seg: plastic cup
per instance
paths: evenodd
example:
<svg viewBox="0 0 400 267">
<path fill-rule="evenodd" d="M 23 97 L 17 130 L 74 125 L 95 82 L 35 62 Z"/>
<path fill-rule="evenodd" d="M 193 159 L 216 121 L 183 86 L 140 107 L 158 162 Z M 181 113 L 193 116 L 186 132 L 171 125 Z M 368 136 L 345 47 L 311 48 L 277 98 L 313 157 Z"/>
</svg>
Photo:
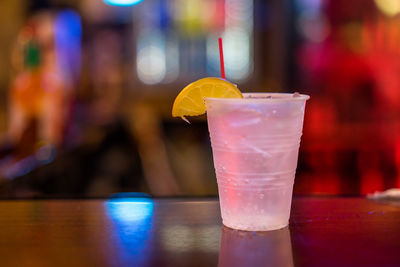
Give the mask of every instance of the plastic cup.
<svg viewBox="0 0 400 267">
<path fill-rule="evenodd" d="M 294 180 L 297 164 L 300 141 L 303 125 L 305 103 L 309 96 L 297 94 L 267 93 L 243 93 L 244 99 L 212 98 L 205 98 L 207 117 L 218 187 L 222 221 L 225 226 L 235 229 L 251 231 L 263 231 L 279 229 L 288 225 Z"/>
</svg>

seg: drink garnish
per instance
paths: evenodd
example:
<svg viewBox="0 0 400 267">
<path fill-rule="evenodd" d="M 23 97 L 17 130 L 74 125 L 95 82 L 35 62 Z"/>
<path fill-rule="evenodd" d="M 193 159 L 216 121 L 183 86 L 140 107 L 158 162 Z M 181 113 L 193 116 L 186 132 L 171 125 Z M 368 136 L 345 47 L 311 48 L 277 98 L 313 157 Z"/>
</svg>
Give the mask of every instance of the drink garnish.
<svg viewBox="0 0 400 267">
<path fill-rule="evenodd" d="M 194 82 L 186 86 L 178 95 L 175 99 L 172 110 L 172 117 L 181 117 L 184 121 L 189 122 L 184 116 L 196 116 L 200 115 L 205 114 L 206 110 L 204 102 L 204 97 L 225 98 L 243 98 L 243 97 L 239 89 L 233 84 L 223 79 L 215 77 L 207 77 Z"/>
</svg>

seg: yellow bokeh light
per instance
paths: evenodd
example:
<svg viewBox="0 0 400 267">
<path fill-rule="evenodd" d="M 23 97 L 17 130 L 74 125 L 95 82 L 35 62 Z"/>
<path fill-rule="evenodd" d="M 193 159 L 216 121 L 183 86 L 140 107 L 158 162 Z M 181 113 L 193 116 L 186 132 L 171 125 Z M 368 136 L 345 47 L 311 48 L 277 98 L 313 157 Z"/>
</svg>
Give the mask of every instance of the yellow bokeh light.
<svg viewBox="0 0 400 267">
<path fill-rule="evenodd" d="M 375 3 L 380 11 L 389 16 L 394 16 L 400 13 L 400 0 L 374 0 Z"/>
</svg>

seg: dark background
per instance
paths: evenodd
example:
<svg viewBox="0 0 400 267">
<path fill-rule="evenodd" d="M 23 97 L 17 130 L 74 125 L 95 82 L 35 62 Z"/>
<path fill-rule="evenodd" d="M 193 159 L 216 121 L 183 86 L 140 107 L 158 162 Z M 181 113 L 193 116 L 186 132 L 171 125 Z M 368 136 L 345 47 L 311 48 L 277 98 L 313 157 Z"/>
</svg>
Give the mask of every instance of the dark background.
<svg viewBox="0 0 400 267">
<path fill-rule="evenodd" d="M 400 136 L 399 132 L 400 90 L 400 26 L 398 1 L 289 0 L 281 1 L 196 0 L 186 1 L 146 0 L 131 6 L 114 6 L 99 0 L 70 1 L 62 0 L 45 1 L 3 0 L 0 5 L 0 198 L 55 197 L 105 197 L 118 192 L 144 192 L 156 196 L 208 196 L 217 194 L 211 151 L 205 118 L 192 118 L 191 125 L 170 116 L 173 99 L 185 85 L 202 77 L 219 76 L 217 37 L 224 37 L 225 61 L 228 79 L 238 84 L 241 91 L 280 92 L 299 92 L 311 95 L 307 105 L 294 193 L 298 195 L 362 195 L 400 186 Z M 35 53 L 39 54 L 40 62 L 35 66 Z M 32 73 L 32 64 L 41 71 Z M 33 108 L 29 108 L 32 103 L 39 103 Z"/>
</svg>

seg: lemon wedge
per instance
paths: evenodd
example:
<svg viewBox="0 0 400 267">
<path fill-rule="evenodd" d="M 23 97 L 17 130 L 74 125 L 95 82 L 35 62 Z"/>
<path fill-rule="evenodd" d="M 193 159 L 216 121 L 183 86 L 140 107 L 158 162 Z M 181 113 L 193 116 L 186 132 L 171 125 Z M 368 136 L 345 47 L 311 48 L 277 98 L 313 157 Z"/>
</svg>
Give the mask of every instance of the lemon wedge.
<svg viewBox="0 0 400 267">
<path fill-rule="evenodd" d="M 233 84 L 223 79 L 219 78 L 211 77 L 207 77 L 194 82 L 186 86 L 178 95 L 175 99 L 172 110 L 172 117 L 180 117 L 187 122 L 189 121 L 184 116 L 196 116 L 204 114 L 206 112 L 206 108 L 204 102 L 204 97 L 225 98 L 242 98 L 242 95 L 238 88 Z"/>
</svg>

